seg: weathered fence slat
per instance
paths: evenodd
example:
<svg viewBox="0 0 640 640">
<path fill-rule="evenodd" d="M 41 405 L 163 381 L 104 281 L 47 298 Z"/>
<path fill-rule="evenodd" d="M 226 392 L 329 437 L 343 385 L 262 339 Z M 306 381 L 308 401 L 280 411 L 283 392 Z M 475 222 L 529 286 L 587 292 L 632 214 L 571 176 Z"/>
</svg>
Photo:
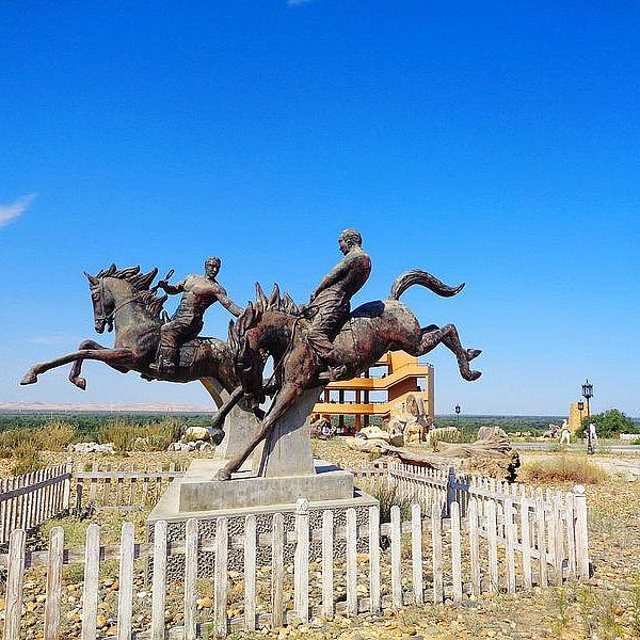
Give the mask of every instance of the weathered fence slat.
<svg viewBox="0 0 640 640">
<path fill-rule="evenodd" d="M 4 640 L 18 640 L 20 633 L 21 612 L 23 599 L 23 585 L 25 558 L 26 531 L 17 529 L 11 532 L 9 544 L 9 567 L 6 585 L 5 617 L 4 626 Z"/>
<path fill-rule="evenodd" d="M 302 498 L 297 501 L 295 516 L 296 534 L 296 546 L 294 560 L 294 609 L 297 616 L 304 622 L 308 622 L 309 616 L 309 518 L 308 503 L 306 499 Z"/>
<path fill-rule="evenodd" d="M 403 604 L 401 576 L 401 527 L 400 508 L 395 505 L 391 507 L 391 574 L 392 602 L 394 608 L 401 608 Z"/>
<path fill-rule="evenodd" d="M 453 593 L 453 600 L 456 604 L 461 602 L 463 589 L 462 578 L 461 541 L 461 530 L 460 507 L 457 501 L 451 504 L 451 547 L 452 569 Z"/>
<path fill-rule="evenodd" d="M 196 636 L 196 611 L 197 589 L 198 547 L 198 521 L 195 519 L 189 519 L 186 524 L 185 543 L 184 607 L 184 628 L 185 640 L 195 640 Z M 162 614 L 164 617 L 164 610 Z"/>
<path fill-rule="evenodd" d="M 357 542 L 356 519 L 356 510 L 352 508 L 348 508 L 346 514 L 346 578 L 347 616 L 355 616 L 358 612 L 357 587 Z"/>
<path fill-rule="evenodd" d="M 497 532 L 497 522 L 496 503 L 492 499 L 487 506 L 487 531 L 488 551 L 489 573 L 490 590 L 494 593 L 499 592 L 498 563 Z"/>
<path fill-rule="evenodd" d="M 523 498 L 521 503 L 520 522 L 521 538 L 522 560 L 522 565 L 524 586 L 527 590 L 532 588 L 531 544 L 530 535 L 529 502 L 527 498 Z"/>
<path fill-rule="evenodd" d="M 152 640 L 163 640 L 165 633 L 164 614 L 165 610 L 166 590 L 167 543 L 167 523 L 164 521 L 157 521 L 154 526 L 154 542 L 152 596 L 152 613 L 151 632 Z"/>
<path fill-rule="evenodd" d="M 284 518 L 282 513 L 275 513 L 273 517 L 272 526 L 272 626 L 275 628 L 282 627 L 284 623 Z"/>
<path fill-rule="evenodd" d="M 216 544 L 214 578 L 214 637 L 219 638 L 225 638 L 227 634 L 227 590 L 228 568 L 227 562 L 228 554 L 228 521 L 226 517 L 219 517 L 216 521 Z"/>
<path fill-rule="evenodd" d="M 414 603 L 418 605 L 422 604 L 424 599 L 423 590 L 422 559 L 422 521 L 420 505 L 415 503 L 412 507 L 412 572 L 414 599 Z"/>
<path fill-rule="evenodd" d="M 132 634 L 133 579 L 134 563 L 134 528 L 133 523 L 125 523 L 122 527 L 118 601 L 118 640 L 131 640 Z"/>
<path fill-rule="evenodd" d="M 60 631 L 60 615 L 62 588 L 62 579 L 64 544 L 64 531 L 62 527 L 55 527 L 51 529 L 49 544 L 49 559 L 47 571 L 46 597 L 44 627 L 44 636 L 45 640 L 58 640 Z"/>
<path fill-rule="evenodd" d="M 84 579 L 83 596 L 82 623 L 82 640 L 94 640 L 96 637 L 96 630 L 98 590 L 99 563 L 100 557 L 100 526 L 96 524 L 90 524 L 87 529 L 85 543 Z"/>
<path fill-rule="evenodd" d="M 256 626 L 256 516 L 252 514 L 246 516 L 244 530 L 244 626 L 245 630 L 255 630 Z"/>
<path fill-rule="evenodd" d="M 374 505 L 369 508 L 369 560 L 370 580 L 369 584 L 370 598 L 370 610 L 372 614 L 380 613 L 381 607 L 380 576 L 380 520 L 379 507 Z"/>
<path fill-rule="evenodd" d="M 331 510 L 324 510 L 322 517 L 322 603 L 323 615 L 329 618 L 334 615 L 334 601 L 333 586 L 334 582 L 333 531 L 334 524 L 333 513 Z"/>
<path fill-rule="evenodd" d="M 481 592 L 481 580 L 480 565 L 479 542 L 478 517 L 478 501 L 474 498 L 469 501 L 468 519 L 470 554 L 471 582 L 472 594 L 476 598 L 480 596 Z"/>
<path fill-rule="evenodd" d="M 444 600 L 443 569 L 442 527 L 441 516 L 441 507 L 439 502 L 432 504 L 431 521 L 431 527 L 433 563 L 433 600 L 434 604 L 441 604 Z"/>
</svg>

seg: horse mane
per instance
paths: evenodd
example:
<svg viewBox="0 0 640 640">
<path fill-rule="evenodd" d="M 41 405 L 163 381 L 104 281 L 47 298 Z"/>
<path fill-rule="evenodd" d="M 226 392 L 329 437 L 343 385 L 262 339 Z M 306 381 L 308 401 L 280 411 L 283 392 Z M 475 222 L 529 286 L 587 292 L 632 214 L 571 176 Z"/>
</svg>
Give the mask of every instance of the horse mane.
<svg viewBox="0 0 640 640">
<path fill-rule="evenodd" d="M 256 299 L 255 303 L 249 302 L 241 315 L 234 321 L 230 321 L 229 328 L 228 341 L 232 349 L 237 352 L 241 342 L 246 332 L 257 325 L 261 320 L 266 311 L 277 311 L 292 315 L 299 315 L 300 311 L 297 305 L 288 293 L 281 295 L 279 285 L 275 283 L 271 294 L 268 298 L 264 293 L 260 284 L 256 282 Z"/>
<path fill-rule="evenodd" d="M 151 313 L 153 317 L 159 318 L 161 312 L 165 301 L 169 298 L 167 295 L 158 296 L 154 290 L 149 289 L 158 272 L 158 268 L 154 268 L 150 271 L 146 273 L 141 273 L 141 266 L 118 269 L 114 263 L 109 268 L 101 270 L 95 277 L 100 278 L 109 277 L 123 280 L 130 284 L 135 291 L 140 293 L 136 299 L 144 304 L 147 310 Z"/>
</svg>

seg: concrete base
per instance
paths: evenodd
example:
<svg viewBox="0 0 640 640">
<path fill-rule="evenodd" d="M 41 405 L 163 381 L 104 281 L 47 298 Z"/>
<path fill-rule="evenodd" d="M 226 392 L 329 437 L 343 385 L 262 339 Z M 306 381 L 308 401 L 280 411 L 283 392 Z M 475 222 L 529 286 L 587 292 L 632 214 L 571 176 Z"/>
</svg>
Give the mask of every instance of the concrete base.
<svg viewBox="0 0 640 640">
<path fill-rule="evenodd" d="M 358 527 L 367 525 L 369 507 L 380 503 L 375 498 L 354 487 L 351 474 L 322 461 L 316 461 L 317 476 L 302 476 L 305 482 L 325 482 L 322 477 L 339 477 L 344 497 L 331 499 L 318 486 L 308 485 L 308 495 L 294 495 L 289 492 L 290 502 L 277 504 L 248 506 L 236 508 L 210 508 L 206 510 L 184 511 L 180 510 L 180 494 L 184 485 L 208 484 L 212 495 L 220 485 L 247 482 L 254 488 L 257 497 L 263 497 L 262 483 L 277 481 L 291 483 L 292 478 L 253 478 L 233 480 L 224 482 L 209 480 L 224 461 L 201 459 L 193 461 L 187 475 L 173 481 L 149 516 L 147 522 L 147 540 L 152 541 L 155 522 L 161 519 L 168 522 L 168 538 L 171 542 L 184 540 L 186 521 L 191 518 L 198 518 L 199 539 L 215 538 L 217 517 L 227 517 L 230 537 L 244 534 L 245 515 L 252 514 L 256 516 L 258 534 L 269 533 L 272 529 L 272 517 L 274 513 L 283 513 L 285 532 L 295 531 L 295 502 L 299 496 L 309 499 L 309 521 L 311 530 L 320 529 L 322 525 L 322 512 L 330 509 L 334 514 L 334 529 L 346 525 L 346 509 L 355 508 Z M 214 562 L 214 553 L 200 550 L 198 554 L 198 577 L 212 577 Z M 180 554 L 167 558 L 167 570 L 169 579 L 180 579 L 184 571 L 184 558 Z M 243 562 L 242 548 L 230 547 L 228 561 L 231 570 L 242 570 Z M 258 547 L 258 566 L 267 566 L 271 563 L 270 547 Z M 343 557 L 346 552 L 344 540 L 335 541 L 334 552 L 336 558 Z M 286 542 L 284 551 L 286 563 L 292 562 L 295 544 Z M 311 541 L 311 557 L 321 556 L 321 542 Z M 358 550 L 366 550 L 366 539 L 358 541 Z M 193 506 L 206 506 L 194 502 Z M 351 487 L 347 495 L 346 486 Z M 225 495 L 231 494 L 223 488 Z M 299 489 L 304 485 L 297 483 Z"/>
<path fill-rule="evenodd" d="M 183 513 L 194 512 L 267 507 L 274 505 L 294 504 L 300 498 L 306 498 L 312 502 L 314 496 L 320 497 L 325 501 L 348 499 L 353 497 L 353 475 L 327 463 L 316 461 L 314 475 L 282 477 L 257 477 L 242 473 L 237 474 L 229 481 L 199 478 L 190 481 L 187 475 L 179 485 L 179 495 L 178 510 Z"/>
</svg>

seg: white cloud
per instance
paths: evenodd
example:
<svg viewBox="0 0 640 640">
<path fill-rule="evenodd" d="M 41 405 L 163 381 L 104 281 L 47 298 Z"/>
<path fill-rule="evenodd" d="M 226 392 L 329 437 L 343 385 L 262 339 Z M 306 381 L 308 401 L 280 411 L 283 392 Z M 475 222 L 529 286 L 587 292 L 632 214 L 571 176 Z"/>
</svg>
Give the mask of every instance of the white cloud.
<svg viewBox="0 0 640 640">
<path fill-rule="evenodd" d="M 287 0 L 287 5 L 290 6 L 298 6 L 310 3 L 313 0 Z"/>
<path fill-rule="evenodd" d="M 36 198 L 37 194 L 30 194 L 17 199 L 13 204 L 5 205 L 0 205 L 0 227 L 3 227 L 23 214 L 29 207 Z"/>
</svg>

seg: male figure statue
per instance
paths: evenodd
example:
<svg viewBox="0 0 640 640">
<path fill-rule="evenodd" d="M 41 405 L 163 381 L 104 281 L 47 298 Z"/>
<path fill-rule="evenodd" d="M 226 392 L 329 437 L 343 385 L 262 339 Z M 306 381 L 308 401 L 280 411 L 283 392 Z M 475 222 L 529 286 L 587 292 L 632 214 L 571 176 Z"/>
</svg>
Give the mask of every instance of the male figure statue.
<svg viewBox="0 0 640 640">
<path fill-rule="evenodd" d="M 356 229 L 346 229 L 340 235 L 338 241 L 340 250 L 345 257 L 325 276 L 319 285 L 311 295 L 309 304 L 301 310 L 307 317 L 312 316 L 307 339 L 313 349 L 322 361 L 329 366 L 331 378 L 337 380 L 346 373 L 346 366 L 342 363 L 334 348 L 333 341 L 350 315 L 350 300 L 362 287 L 368 279 L 371 269 L 371 260 L 362 248 L 362 236 Z"/>
<path fill-rule="evenodd" d="M 189 275 L 183 280 L 174 286 L 163 280 L 158 282 L 158 286 L 171 295 L 182 293 L 181 301 L 170 322 L 163 325 L 160 330 L 160 342 L 158 350 L 157 361 L 154 367 L 161 373 L 172 374 L 175 370 L 181 345 L 197 336 L 203 328 L 203 317 L 206 310 L 213 304 L 218 301 L 234 316 L 239 316 L 243 310 L 232 302 L 228 297 L 223 287 L 215 280 L 221 266 L 221 260 L 217 257 L 209 257 L 205 263 L 205 275 Z"/>
</svg>

